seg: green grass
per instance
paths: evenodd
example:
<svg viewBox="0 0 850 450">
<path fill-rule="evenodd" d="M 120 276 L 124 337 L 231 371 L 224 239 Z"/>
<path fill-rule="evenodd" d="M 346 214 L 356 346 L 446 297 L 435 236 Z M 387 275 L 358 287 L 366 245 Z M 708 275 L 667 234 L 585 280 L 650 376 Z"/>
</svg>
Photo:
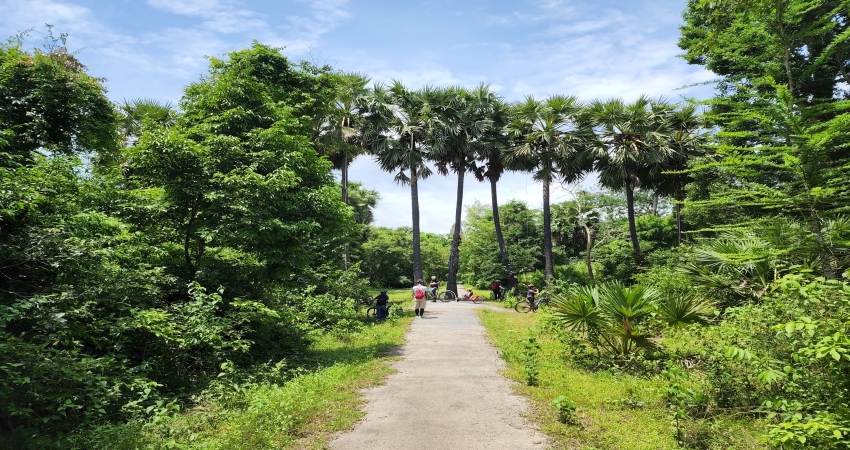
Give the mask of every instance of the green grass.
<svg viewBox="0 0 850 450">
<path fill-rule="evenodd" d="M 604 372 L 593 373 L 571 367 L 563 360 L 564 344 L 543 334 L 538 337 L 541 348 L 539 356 L 539 386 L 526 386 L 522 368 L 520 340 L 529 336 L 529 329 L 537 324 L 539 314 L 521 314 L 480 309 L 478 313 L 487 330 L 490 340 L 501 352 L 507 363 L 506 375 L 519 382 L 517 390 L 531 399 L 533 409 L 532 417 L 551 438 L 555 448 L 586 449 L 660 450 L 681 448 L 674 438 L 672 425 L 662 400 L 666 386 L 660 377 L 648 378 Z M 717 421 L 712 429 L 705 423 L 692 423 L 691 428 L 705 434 L 705 449 L 751 449 L 762 448 L 755 437 L 759 425 L 747 420 L 729 418 Z M 558 422 L 556 412 L 551 409 L 552 400 L 563 394 L 576 405 L 577 423 L 569 425 Z M 626 406 L 624 399 L 643 402 L 643 407 L 637 408 Z"/>
<path fill-rule="evenodd" d="M 329 335 L 320 337 L 311 347 L 311 354 L 316 368 L 292 379 L 281 386 L 265 385 L 250 388 L 236 400 L 228 403 L 208 402 L 185 412 L 167 418 L 159 423 L 142 426 L 130 424 L 100 430 L 98 442 L 87 442 L 82 448 L 130 449 L 134 448 L 157 449 L 318 449 L 323 448 L 333 432 L 349 429 L 363 414 L 359 409 L 364 399 L 358 390 L 380 384 L 392 370 L 388 364 L 392 358 L 385 355 L 388 350 L 403 343 L 405 332 L 413 317 L 406 317 L 368 326 L 364 331 L 348 335 Z"/>
</svg>

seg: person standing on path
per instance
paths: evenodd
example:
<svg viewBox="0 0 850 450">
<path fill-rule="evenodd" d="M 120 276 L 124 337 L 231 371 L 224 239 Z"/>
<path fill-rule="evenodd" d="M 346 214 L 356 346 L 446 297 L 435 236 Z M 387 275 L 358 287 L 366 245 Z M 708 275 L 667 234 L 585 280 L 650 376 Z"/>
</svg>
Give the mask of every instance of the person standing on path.
<svg viewBox="0 0 850 450">
<path fill-rule="evenodd" d="M 420 279 L 416 282 L 417 284 L 412 288 L 413 292 L 414 304 L 414 309 L 417 317 L 423 317 L 426 303 L 427 299 L 427 294 L 426 296 L 427 289 L 424 285 L 424 281 Z"/>
<path fill-rule="evenodd" d="M 494 298 L 496 301 L 503 300 L 501 297 L 501 281 L 497 279 L 493 282 L 491 287 L 494 295 Z"/>
</svg>

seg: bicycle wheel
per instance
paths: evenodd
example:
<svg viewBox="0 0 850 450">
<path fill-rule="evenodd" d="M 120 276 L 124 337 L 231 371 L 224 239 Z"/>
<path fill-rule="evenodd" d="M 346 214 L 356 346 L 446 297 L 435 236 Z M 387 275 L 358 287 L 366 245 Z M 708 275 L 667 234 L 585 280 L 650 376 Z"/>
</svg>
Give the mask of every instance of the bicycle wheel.
<svg viewBox="0 0 850 450">
<path fill-rule="evenodd" d="M 377 310 L 375 306 L 368 308 L 366 311 L 366 316 L 369 317 L 376 317 Z"/>
<path fill-rule="evenodd" d="M 517 303 L 514 308 L 517 312 L 522 313 L 528 313 L 532 308 L 530 304 L 527 300 L 525 300 Z"/>
<path fill-rule="evenodd" d="M 438 298 L 443 302 L 448 302 L 456 299 L 457 295 L 452 291 L 447 290 L 439 294 Z"/>
</svg>

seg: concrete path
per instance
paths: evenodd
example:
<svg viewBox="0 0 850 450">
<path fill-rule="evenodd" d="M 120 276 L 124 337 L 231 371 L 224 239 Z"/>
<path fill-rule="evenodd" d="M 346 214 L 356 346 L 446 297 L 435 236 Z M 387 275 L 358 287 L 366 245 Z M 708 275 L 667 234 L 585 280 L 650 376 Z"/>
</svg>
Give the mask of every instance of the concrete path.
<svg viewBox="0 0 850 450">
<path fill-rule="evenodd" d="M 527 400 L 512 393 L 509 381 L 502 376 L 503 362 L 484 337 L 484 329 L 473 310 L 480 307 L 469 302 L 432 303 L 428 301 L 424 318 L 416 318 L 407 337 L 407 343 L 394 353 L 404 358 L 393 365 L 399 371 L 388 377 L 386 384 L 366 391 L 367 403 L 364 409 L 367 416 L 350 431 L 340 435 L 328 445 L 334 449 L 393 449 L 546 449 L 546 437 L 534 428 L 523 416 L 528 410 Z"/>
</svg>

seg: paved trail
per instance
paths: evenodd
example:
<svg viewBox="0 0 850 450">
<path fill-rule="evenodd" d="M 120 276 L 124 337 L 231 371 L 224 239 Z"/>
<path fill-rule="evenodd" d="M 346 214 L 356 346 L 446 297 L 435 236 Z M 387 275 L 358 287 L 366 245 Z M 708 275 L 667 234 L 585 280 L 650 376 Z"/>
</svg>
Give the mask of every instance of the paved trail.
<svg viewBox="0 0 850 450">
<path fill-rule="evenodd" d="M 525 399 L 512 393 L 509 382 L 500 374 L 504 363 L 484 338 L 484 329 L 473 310 L 482 306 L 466 302 L 436 303 L 428 302 L 424 319 L 416 318 L 407 337 L 407 343 L 395 353 L 404 358 L 393 365 L 399 372 L 389 376 L 385 385 L 367 391 L 366 417 L 351 430 L 340 435 L 329 446 L 334 449 L 393 449 L 546 449 L 546 438 L 521 416 L 528 410 Z"/>
</svg>

